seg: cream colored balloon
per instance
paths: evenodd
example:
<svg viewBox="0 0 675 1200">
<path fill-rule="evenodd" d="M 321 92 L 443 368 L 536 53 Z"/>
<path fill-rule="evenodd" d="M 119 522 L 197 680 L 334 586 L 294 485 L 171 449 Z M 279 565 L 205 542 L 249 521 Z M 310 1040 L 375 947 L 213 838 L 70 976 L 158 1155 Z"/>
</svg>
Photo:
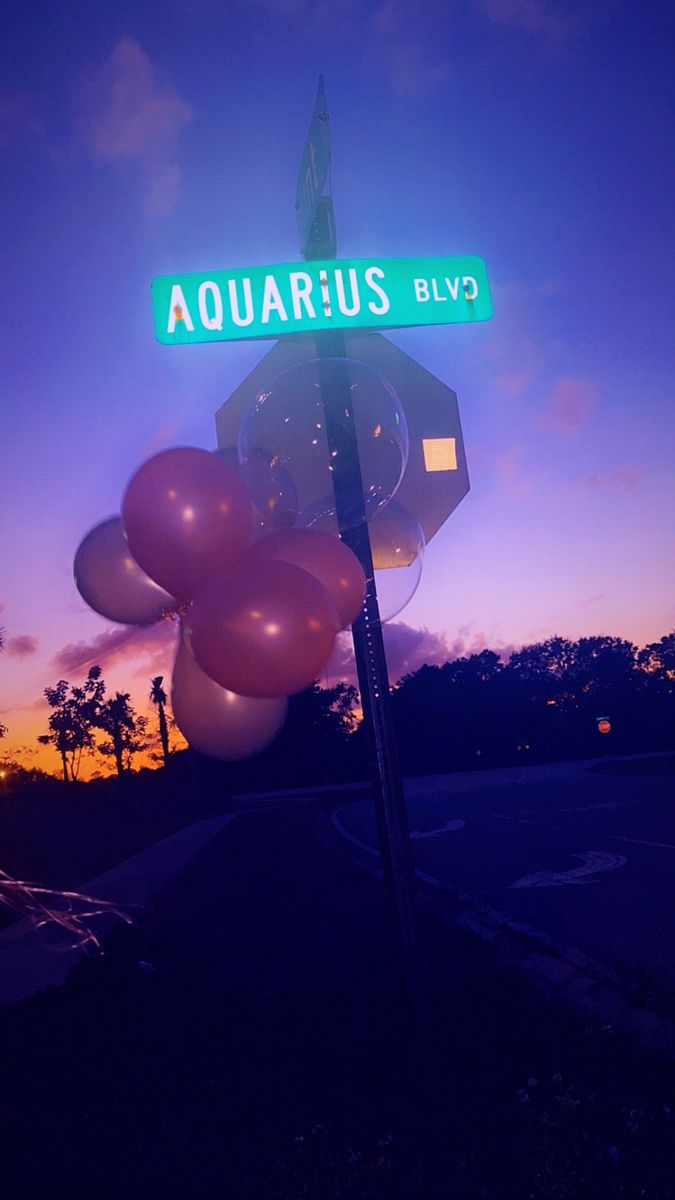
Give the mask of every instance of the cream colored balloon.
<svg viewBox="0 0 675 1200">
<path fill-rule="evenodd" d="M 227 761 L 238 761 L 251 757 L 267 747 L 279 733 L 284 723 L 288 706 L 287 698 L 253 698 L 240 696 L 222 687 L 207 676 L 195 661 L 183 638 L 181 638 L 174 667 L 171 694 L 172 709 L 176 723 L 190 745 L 203 754 Z"/>
</svg>

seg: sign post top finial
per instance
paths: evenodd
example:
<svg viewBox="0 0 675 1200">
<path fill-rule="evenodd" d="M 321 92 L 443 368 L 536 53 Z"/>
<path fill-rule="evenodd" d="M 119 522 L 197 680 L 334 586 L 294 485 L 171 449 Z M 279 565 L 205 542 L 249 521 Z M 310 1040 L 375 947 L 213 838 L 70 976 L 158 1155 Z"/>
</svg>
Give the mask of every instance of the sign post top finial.
<svg viewBox="0 0 675 1200">
<path fill-rule="evenodd" d="M 315 105 L 301 161 L 296 190 L 296 207 L 301 252 L 306 259 L 330 259 L 336 256 L 336 241 L 332 199 L 330 193 L 330 172 L 331 152 L 329 119 L 325 91 L 324 76 L 320 73 Z"/>
</svg>

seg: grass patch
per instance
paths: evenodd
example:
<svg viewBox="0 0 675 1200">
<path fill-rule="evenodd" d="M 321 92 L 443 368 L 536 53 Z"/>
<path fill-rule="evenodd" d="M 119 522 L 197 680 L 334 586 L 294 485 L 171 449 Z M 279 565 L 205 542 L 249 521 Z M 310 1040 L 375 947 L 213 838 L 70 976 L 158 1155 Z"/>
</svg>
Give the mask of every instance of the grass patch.
<svg viewBox="0 0 675 1200">
<path fill-rule="evenodd" d="M 664 1200 L 673 1195 L 675 1099 L 669 1065 L 647 1057 L 597 1022 L 582 1022 L 533 990 L 522 977 L 499 969 L 489 947 L 445 925 L 440 900 L 426 901 L 420 916 L 431 981 L 431 1012 L 411 1056 L 394 939 L 381 887 L 334 856 L 314 835 L 314 817 L 327 801 L 247 813 L 229 826 L 157 900 L 136 929 L 119 932 L 104 959 L 84 961 L 65 987 L 0 1012 L 0 1056 L 5 1098 L 0 1195 L 12 1200 L 144 1197 L 160 1200 L 373 1197 L 591 1200 L 596 1197 Z"/>
<path fill-rule="evenodd" d="M 226 810 L 231 805 L 226 789 L 206 789 L 195 784 L 187 770 L 180 768 L 174 772 L 146 772 L 120 784 L 116 778 L 85 784 L 66 784 L 52 779 L 0 799 L 0 867 L 14 877 L 61 889 L 75 886 L 113 867 L 132 855 L 190 823 Z"/>
</svg>

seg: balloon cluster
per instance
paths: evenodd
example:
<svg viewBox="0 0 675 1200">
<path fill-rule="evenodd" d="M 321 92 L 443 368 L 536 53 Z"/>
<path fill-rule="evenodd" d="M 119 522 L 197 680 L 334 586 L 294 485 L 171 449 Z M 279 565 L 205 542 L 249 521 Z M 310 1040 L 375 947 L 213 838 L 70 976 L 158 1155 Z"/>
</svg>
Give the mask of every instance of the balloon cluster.
<svg viewBox="0 0 675 1200">
<path fill-rule="evenodd" d="M 181 447 L 161 452 L 147 460 L 131 478 L 122 501 L 121 516 L 104 521 L 89 532 L 77 550 L 74 567 L 76 586 L 91 608 L 113 621 L 144 626 L 172 613 L 181 614 L 181 637 L 173 673 L 172 702 L 175 720 L 191 745 L 205 753 L 229 760 L 246 758 L 271 743 L 285 720 L 288 696 L 310 685 L 330 659 L 337 633 L 355 619 L 365 599 L 365 576 L 358 559 L 339 538 L 319 530 L 293 526 L 296 502 L 292 482 L 283 469 L 253 454 L 242 465 L 199 448 Z"/>
</svg>

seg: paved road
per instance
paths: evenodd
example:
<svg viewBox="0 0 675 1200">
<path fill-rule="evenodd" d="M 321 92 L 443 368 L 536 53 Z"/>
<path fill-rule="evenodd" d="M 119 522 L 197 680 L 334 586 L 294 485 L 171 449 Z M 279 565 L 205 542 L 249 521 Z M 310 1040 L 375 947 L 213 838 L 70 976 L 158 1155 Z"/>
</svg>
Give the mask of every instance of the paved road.
<svg viewBox="0 0 675 1200">
<path fill-rule="evenodd" d="M 484 902 L 633 979 L 648 977 L 649 981 L 675 988 L 675 779 L 587 774 L 585 764 L 556 764 L 522 770 L 512 769 L 469 775 L 423 777 L 405 782 L 416 866 L 437 880 Z M 370 801 L 338 808 L 335 823 L 349 836 L 376 847 L 376 837 Z"/>
</svg>

